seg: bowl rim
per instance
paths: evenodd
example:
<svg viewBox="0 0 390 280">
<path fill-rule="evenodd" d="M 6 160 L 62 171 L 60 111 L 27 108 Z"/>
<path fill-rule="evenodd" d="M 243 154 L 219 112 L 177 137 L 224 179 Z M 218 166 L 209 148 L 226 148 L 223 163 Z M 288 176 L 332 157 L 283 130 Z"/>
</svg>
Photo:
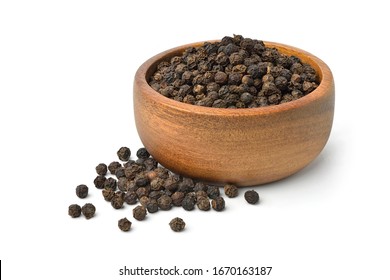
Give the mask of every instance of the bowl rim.
<svg viewBox="0 0 390 280">
<path fill-rule="evenodd" d="M 334 87 L 333 75 L 329 67 L 322 60 L 310 53 L 299 48 L 280 43 L 268 41 L 263 41 L 266 47 L 276 48 L 282 53 L 289 52 L 298 57 L 304 62 L 309 64 L 315 68 L 321 80 L 319 85 L 315 90 L 299 99 L 280 104 L 262 107 L 248 108 L 219 108 L 199 106 L 185 103 L 171 99 L 162 95 L 150 86 L 146 78 L 151 67 L 155 66 L 166 57 L 171 57 L 182 52 L 189 47 L 198 47 L 207 42 L 212 43 L 221 41 L 219 40 L 208 40 L 182 45 L 166 50 L 155 55 L 144 62 L 138 69 L 135 75 L 134 82 L 134 86 L 142 87 L 141 94 L 146 94 L 149 98 L 153 99 L 158 103 L 179 111 L 190 113 L 206 115 L 241 116 L 266 115 L 283 112 L 284 111 L 298 109 L 306 106 L 317 100 L 322 98 L 332 92 Z"/>
</svg>

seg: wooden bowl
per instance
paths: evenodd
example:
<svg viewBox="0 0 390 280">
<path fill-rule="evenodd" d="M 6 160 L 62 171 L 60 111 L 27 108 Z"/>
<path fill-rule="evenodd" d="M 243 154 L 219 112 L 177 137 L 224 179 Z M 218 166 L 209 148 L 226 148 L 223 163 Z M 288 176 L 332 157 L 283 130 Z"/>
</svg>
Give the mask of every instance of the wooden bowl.
<svg viewBox="0 0 390 280">
<path fill-rule="evenodd" d="M 223 183 L 228 182 L 241 186 L 258 185 L 282 179 L 299 171 L 315 159 L 324 147 L 329 137 L 333 121 L 335 93 L 333 77 L 329 67 L 317 57 L 300 49 L 282 44 L 270 42 L 264 42 L 267 47 L 275 47 L 282 53 L 299 57 L 302 61 L 311 65 L 318 73 L 320 80 L 319 87 L 306 96 L 294 101 L 268 107 L 236 109 L 214 108 L 197 106 L 176 101 L 163 96 L 151 88 L 148 84 L 149 77 L 153 74 L 159 62 L 181 54 L 189 46 L 199 47 L 205 42 L 199 42 L 171 49 L 154 56 L 141 65 L 136 73 L 134 83 L 134 110 L 136 125 L 141 141 L 153 157 L 165 167 L 181 175 L 206 181 Z"/>
</svg>

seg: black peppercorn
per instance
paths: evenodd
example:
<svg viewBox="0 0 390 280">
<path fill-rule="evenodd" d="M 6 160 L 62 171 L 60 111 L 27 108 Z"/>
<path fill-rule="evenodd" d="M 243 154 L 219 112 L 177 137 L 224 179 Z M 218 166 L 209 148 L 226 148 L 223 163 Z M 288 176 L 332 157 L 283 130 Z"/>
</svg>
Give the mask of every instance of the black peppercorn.
<svg viewBox="0 0 390 280">
<path fill-rule="evenodd" d="M 130 150 L 128 147 L 121 147 L 117 152 L 118 158 L 122 161 L 128 161 L 131 155 L 131 151 Z"/>
<path fill-rule="evenodd" d="M 203 211 L 207 211 L 210 210 L 210 202 L 208 198 L 203 196 L 201 196 L 197 198 L 197 202 L 196 203 L 198 208 Z"/>
<path fill-rule="evenodd" d="M 110 201 L 110 203 L 115 194 L 115 191 L 113 189 L 109 188 L 108 189 L 104 189 L 102 190 L 102 194 L 104 198 L 106 201 Z"/>
<path fill-rule="evenodd" d="M 149 199 L 149 200 L 146 205 L 146 208 L 149 213 L 154 213 L 158 211 L 158 204 L 156 199 Z"/>
<path fill-rule="evenodd" d="M 118 225 L 119 229 L 125 232 L 129 231 L 131 227 L 132 223 L 127 218 L 123 218 L 118 221 Z"/>
<path fill-rule="evenodd" d="M 224 193 L 225 193 L 227 197 L 232 198 L 238 196 L 238 188 L 234 185 L 230 184 L 226 184 L 224 187 Z"/>
<path fill-rule="evenodd" d="M 109 170 L 111 174 L 115 175 L 115 173 L 117 169 L 118 168 L 122 166 L 119 162 L 115 161 L 113 162 L 111 162 L 108 167 L 108 171 Z"/>
<path fill-rule="evenodd" d="M 183 209 L 189 211 L 193 210 L 195 208 L 196 198 L 194 196 L 190 195 L 187 194 L 184 198 L 181 205 L 182 205 Z"/>
<path fill-rule="evenodd" d="M 96 209 L 94 205 L 90 203 L 86 203 L 81 209 L 82 214 L 84 215 L 86 219 L 89 219 L 93 217 L 96 211 Z"/>
<path fill-rule="evenodd" d="M 98 175 L 104 175 L 102 176 L 106 175 L 107 171 L 107 165 L 103 163 L 99 163 L 101 164 L 97 165 L 95 169 Z"/>
<path fill-rule="evenodd" d="M 245 200 L 250 204 L 255 204 L 259 201 L 259 197 L 258 193 L 254 190 L 248 190 L 250 191 L 246 191 L 244 195 Z"/>
<path fill-rule="evenodd" d="M 138 187 L 143 187 L 147 185 L 148 185 L 149 181 L 150 180 L 146 177 L 140 177 L 136 179 L 135 180 L 135 185 Z"/>
<path fill-rule="evenodd" d="M 177 101 L 200 106 L 219 108 L 253 108 L 279 104 L 294 100 L 287 96 L 294 90 L 301 90 L 305 95 L 316 89 L 318 80 L 315 70 L 309 65 L 301 62 L 299 58 L 281 53 L 275 48 L 267 48 L 262 41 L 245 38 L 240 35 L 235 35 L 230 42 L 223 39 L 219 42 L 212 43 L 206 42 L 203 46 L 187 48 L 181 56 L 176 56 L 169 61 L 163 61 L 158 64 L 156 72 L 152 74 L 149 83 L 152 88 L 158 91 L 163 95 Z M 294 73 L 300 76 L 302 81 L 296 82 L 289 81 Z M 256 97 L 267 96 L 266 100 L 258 101 Z M 262 87 L 264 83 L 274 83 L 270 86 Z M 304 85 L 304 90 L 302 85 L 304 81 L 309 82 Z M 231 85 L 227 89 L 225 85 Z"/>
<path fill-rule="evenodd" d="M 111 204 L 114 209 L 118 209 L 122 208 L 122 207 L 124 203 L 124 193 L 120 191 L 116 192 L 115 193 L 111 200 Z"/>
<path fill-rule="evenodd" d="M 220 194 L 219 187 L 215 186 L 209 185 L 207 189 L 207 194 L 210 199 L 213 199 L 219 196 L 220 196 Z"/>
<path fill-rule="evenodd" d="M 147 212 L 145 208 L 146 207 L 140 206 L 138 206 L 133 209 L 133 216 L 136 220 L 140 221 L 144 220 L 147 214 Z"/>
<path fill-rule="evenodd" d="M 147 152 L 146 148 L 140 148 L 137 152 L 136 154 L 138 158 L 146 159 L 150 157 L 150 155 L 148 151 Z"/>
<path fill-rule="evenodd" d="M 202 182 L 197 182 L 194 187 L 194 192 L 201 191 L 207 191 L 208 185 L 207 185 Z"/>
<path fill-rule="evenodd" d="M 94 184 L 96 188 L 101 189 L 105 188 L 104 187 L 104 184 L 106 180 L 106 177 L 101 175 L 98 175 L 94 180 Z"/>
<path fill-rule="evenodd" d="M 76 195 L 80 198 L 86 198 L 88 194 L 88 187 L 86 185 L 82 184 L 76 187 Z"/>
<path fill-rule="evenodd" d="M 117 181 L 114 178 L 110 177 L 111 178 L 107 178 L 104 183 L 104 188 L 106 189 L 110 188 L 111 189 L 116 190 L 117 185 Z"/>
<path fill-rule="evenodd" d="M 149 201 L 149 197 L 145 196 L 142 196 L 139 200 L 140 204 L 145 207 L 146 207 L 146 206 Z"/>
<path fill-rule="evenodd" d="M 172 206 L 172 198 L 169 196 L 165 194 L 164 194 L 157 200 L 159 208 L 162 210 L 170 210 Z"/>
<path fill-rule="evenodd" d="M 172 204 L 175 206 L 182 206 L 182 202 L 185 196 L 185 193 L 181 192 L 182 191 L 178 191 L 174 193 L 171 196 L 172 200 Z"/>
<path fill-rule="evenodd" d="M 76 204 L 73 204 L 68 207 L 68 215 L 72 217 L 73 218 L 79 217 L 81 214 L 81 208 L 80 206 Z"/>
<path fill-rule="evenodd" d="M 122 177 L 125 177 L 125 168 L 123 167 L 118 167 L 115 172 L 115 175 L 118 179 Z"/>
<path fill-rule="evenodd" d="M 118 189 L 122 191 L 123 192 L 129 191 L 128 190 L 128 186 L 129 180 L 125 177 L 120 177 L 118 180 L 117 185 Z"/>
<path fill-rule="evenodd" d="M 186 224 L 185 224 L 184 220 L 178 217 L 176 217 L 170 221 L 169 225 L 172 230 L 176 232 L 179 232 L 184 230 Z"/>
<path fill-rule="evenodd" d="M 149 188 L 143 187 L 139 187 L 136 191 L 136 193 L 139 199 L 144 196 L 147 196 L 149 193 Z"/>
<path fill-rule="evenodd" d="M 223 197 L 218 197 L 216 198 L 211 201 L 212 207 L 214 210 L 218 211 L 222 211 L 225 207 L 225 199 L 224 201 Z"/>
<path fill-rule="evenodd" d="M 132 204 L 136 204 L 138 200 L 138 198 L 137 194 L 133 191 L 129 191 L 125 193 L 124 200 L 127 204 L 132 205 Z"/>
</svg>

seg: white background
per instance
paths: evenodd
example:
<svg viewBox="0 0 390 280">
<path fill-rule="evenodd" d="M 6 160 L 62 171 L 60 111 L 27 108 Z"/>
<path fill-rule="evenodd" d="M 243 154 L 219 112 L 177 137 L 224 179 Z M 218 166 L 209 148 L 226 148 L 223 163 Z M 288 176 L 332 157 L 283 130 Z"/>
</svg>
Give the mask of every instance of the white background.
<svg viewBox="0 0 390 280">
<path fill-rule="evenodd" d="M 0 153 L 1 170 L 0 193 L 0 255 L 3 279 L 158 279 L 154 277 L 118 276 L 118 270 L 124 266 L 199 268 L 212 270 L 213 266 L 273 266 L 272 274 L 265 279 L 390 279 L 389 264 L 389 142 L 389 46 L 385 26 L 390 23 L 383 1 L 324 2 L 304 1 L 105 1 L 67 0 L 63 1 L 0 1 L 0 8 Z M 318 158 L 308 167 L 288 179 L 256 188 L 261 198 L 261 204 L 254 206 L 246 204 L 243 198 L 243 190 L 238 198 L 227 201 L 226 211 L 221 213 L 196 211 L 186 212 L 180 209 L 149 215 L 144 222 L 135 222 L 131 215 L 132 206 L 116 211 L 101 198 L 100 192 L 93 187 L 94 167 L 101 162 L 108 163 L 116 159 L 116 150 L 122 146 L 130 146 L 134 152 L 142 146 L 135 129 L 132 106 L 132 85 L 135 72 L 146 59 L 166 49 L 192 42 L 221 38 L 234 33 L 247 37 L 279 42 L 305 49 L 324 60 L 333 71 L 336 87 L 336 109 L 333 129 L 328 144 Z M 96 217 L 90 220 L 70 218 L 67 214 L 68 204 L 91 202 L 97 206 Z M 178 235 L 169 229 L 167 222 L 176 215 L 186 219 L 187 229 Z M 74 189 L 81 182 L 90 186 L 90 196 L 83 201 L 75 196 Z M 133 229 L 127 233 L 119 232 L 117 220 L 126 216 L 133 221 Z M 201 277 L 175 277 L 179 279 L 227 279 L 210 275 Z M 258 277 L 241 277 L 246 279 L 263 279 Z"/>
</svg>

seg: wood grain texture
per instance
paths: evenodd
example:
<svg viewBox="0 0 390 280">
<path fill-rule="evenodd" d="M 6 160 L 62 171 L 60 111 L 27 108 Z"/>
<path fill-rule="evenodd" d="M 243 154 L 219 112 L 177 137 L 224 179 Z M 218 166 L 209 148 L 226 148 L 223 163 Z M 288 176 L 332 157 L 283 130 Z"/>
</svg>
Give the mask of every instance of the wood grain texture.
<svg viewBox="0 0 390 280">
<path fill-rule="evenodd" d="M 175 48 L 156 55 L 140 66 L 134 78 L 134 110 L 136 125 L 141 140 L 150 153 L 165 167 L 182 175 L 207 181 L 223 183 L 228 182 L 241 186 L 258 185 L 282 179 L 299 171 L 315 159 L 324 147 L 330 135 L 333 120 L 335 95 L 333 76 L 328 66 L 321 60 L 309 53 L 297 48 L 277 43 L 265 42 L 266 46 L 277 48 L 280 52 L 299 57 L 302 61 L 311 65 L 319 74 L 321 82 L 317 89 L 306 96 L 294 101 L 274 106 L 247 109 L 223 109 L 203 107 L 178 102 L 165 97 L 152 89 L 147 82 L 159 62 L 181 53 L 189 46 L 198 46 L 204 43 L 200 42 Z"/>
</svg>

